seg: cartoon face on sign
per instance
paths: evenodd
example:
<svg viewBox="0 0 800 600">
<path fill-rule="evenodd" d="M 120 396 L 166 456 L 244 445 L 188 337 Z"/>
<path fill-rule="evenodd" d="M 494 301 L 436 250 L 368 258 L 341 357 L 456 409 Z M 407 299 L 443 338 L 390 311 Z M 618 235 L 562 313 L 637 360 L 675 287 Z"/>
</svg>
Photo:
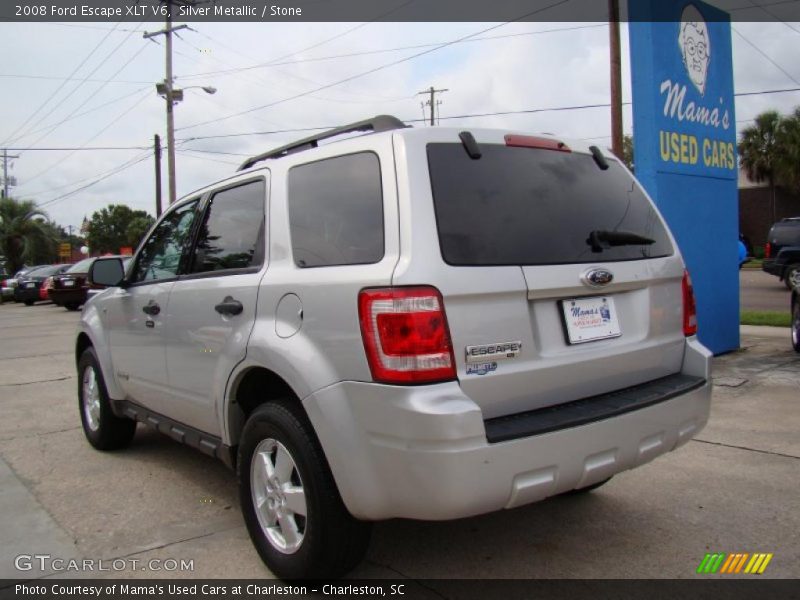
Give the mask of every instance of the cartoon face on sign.
<svg viewBox="0 0 800 600">
<path fill-rule="evenodd" d="M 697 8 L 689 3 L 682 11 L 678 42 L 682 55 L 683 61 L 690 79 L 701 95 L 704 95 L 707 75 L 711 54 L 711 43 L 706 22 Z"/>
</svg>

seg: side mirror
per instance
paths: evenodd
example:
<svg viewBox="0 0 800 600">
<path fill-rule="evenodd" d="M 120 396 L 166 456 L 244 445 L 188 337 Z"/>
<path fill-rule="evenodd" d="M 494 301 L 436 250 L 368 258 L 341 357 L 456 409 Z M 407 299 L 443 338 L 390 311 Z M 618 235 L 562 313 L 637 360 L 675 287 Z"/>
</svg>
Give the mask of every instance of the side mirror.
<svg viewBox="0 0 800 600">
<path fill-rule="evenodd" d="M 118 258 L 98 258 L 91 265 L 88 275 L 89 284 L 108 287 L 119 286 L 123 281 L 125 272 L 122 259 Z"/>
</svg>

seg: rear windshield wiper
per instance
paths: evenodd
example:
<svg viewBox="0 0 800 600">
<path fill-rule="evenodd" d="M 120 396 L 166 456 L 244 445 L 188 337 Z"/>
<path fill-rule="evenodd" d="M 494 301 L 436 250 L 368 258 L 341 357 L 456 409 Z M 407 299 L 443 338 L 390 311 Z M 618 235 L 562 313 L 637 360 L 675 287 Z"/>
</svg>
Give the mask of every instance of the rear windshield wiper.
<svg viewBox="0 0 800 600">
<path fill-rule="evenodd" d="M 590 233 L 586 243 L 591 246 L 592 252 L 598 253 L 608 248 L 618 246 L 641 245 L 649 245 L 655 243 L 655 240 L 632 232 L 618 231 L 595 230 Z"/>
</svg>

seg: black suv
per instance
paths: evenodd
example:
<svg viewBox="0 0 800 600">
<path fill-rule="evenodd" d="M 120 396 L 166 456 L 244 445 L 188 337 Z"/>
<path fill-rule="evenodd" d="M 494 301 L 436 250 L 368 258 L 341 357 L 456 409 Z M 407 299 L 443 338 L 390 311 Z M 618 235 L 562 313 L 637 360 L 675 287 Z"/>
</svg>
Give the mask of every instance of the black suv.
<svg viewBox="0 0 800 600">
<path fill-rule="evenodd" d="M 787 288 L 792 289 L 791 281 L 800 269 L 800 217 L 783 218 L 772 226 L 768 234 L 767 241 L 762 269 L 766 272 L 779 277 L 785 284 Z"/>
</svg>

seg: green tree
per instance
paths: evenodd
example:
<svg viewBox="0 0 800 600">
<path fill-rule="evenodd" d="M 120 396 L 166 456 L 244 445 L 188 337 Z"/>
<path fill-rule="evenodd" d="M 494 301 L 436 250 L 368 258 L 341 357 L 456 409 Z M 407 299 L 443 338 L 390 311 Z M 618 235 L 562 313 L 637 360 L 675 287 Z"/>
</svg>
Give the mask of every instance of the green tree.
<svg viewBox="0 0 800 600">
<path fill-rule="evenodd" d="M 136 247 L 141 238 L 155 220 L 144 210 L 132 210 L 128 206 L 112 204 L 93 214 L 87 228 L 87 240 L 89 248 L 94 253 L 117 253 L 122 246 Z"/>
<path fill-rule="evenodd" d="M 776 170 L 776 178 L 778 182 L 796 192 L 800 193 L 800 107 L 796 107 L 792 114 L 782 119 L 779 125 L 777 133 L 777 143 L 780 149 L 777 159 Z"/>
<path fill-rule="evenodd" d="M 773 221 L 776 221 L 776 185 L 777 165 L 781 151 L 778 132 L 782 120 L 780 115 L 777 111 L 769 110 L 757 116 L 754 124 L 743 129 L 741 140 L 738 145 L 738 150 L 742 167 L 749 178 L 755 182 L 768 181 L 772 196 L 772 213 Z"/>
<path fill-rule="evenodd" d="M 5 257 L 8 271 L 13 273 L 20 269 L 24 264 L 26 252 L 30 252 L 37 243 L 45 243 L 48 235 L 42 219 L 46 218 L 46 213 L 39 209 L 33 201 L 22 201 L 9 197 L 0 199 L 0 250 Z"/>
<path fill-rule="evenodd" d="M 628 168 L 632 172 L 634 172 L 634 146 L 633 139 L 632 135 L 623 135 L 623 161 Z"/>
<path fill-rule="evenodd" d="M 26 263 L 32 265 L 54 263 L 58 261 L 58 245 L 65 236 L 63 228 L 53 221 L 37 218 L 44 235 L 34 237 L 29 244 L 24 254 L 24 259 Z"/>
</svg>

